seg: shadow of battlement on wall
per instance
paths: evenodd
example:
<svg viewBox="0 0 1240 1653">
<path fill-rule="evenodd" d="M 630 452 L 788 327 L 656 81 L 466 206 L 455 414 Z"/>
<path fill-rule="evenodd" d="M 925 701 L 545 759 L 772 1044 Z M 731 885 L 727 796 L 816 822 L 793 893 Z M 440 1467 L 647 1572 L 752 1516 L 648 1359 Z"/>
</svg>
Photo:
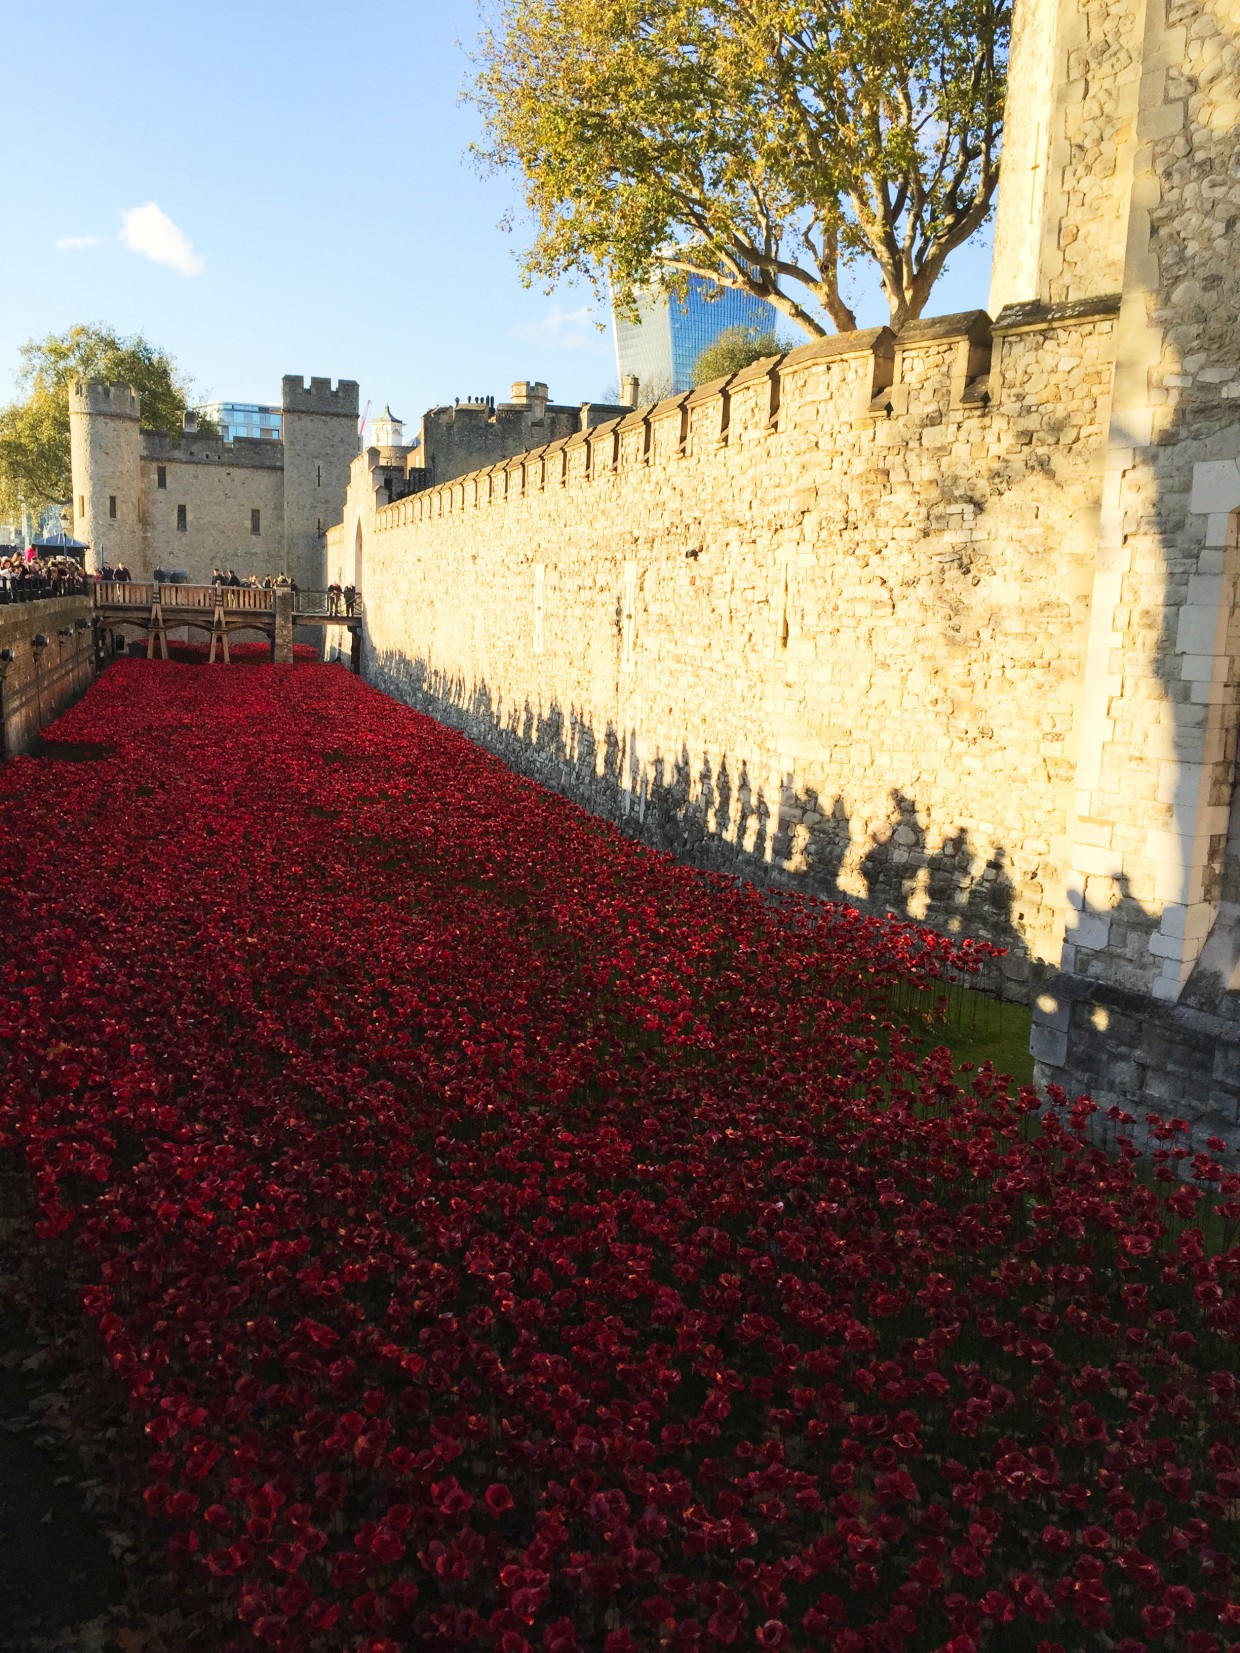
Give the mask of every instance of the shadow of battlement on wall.
<svg viewBox="0 0 1240 1653">
<path fill-rule="evenodd" d="M 787 776 L 775 797 L 753 778 L 745 758 L 726 753 L 656 752 L 639 759 L 634 738 L 609 721 L 601 730 L 575 707 L 504 704 L 487 683 L 441 672 L 397 649 L 372 654 L 367 676 L 383 691 L 457 729 L 520 772 L 615 824 L 628 835 L 703 870 L 739 877 L 762 886 L 791 889 L 916 922 L 953 936 L 991 942 L 1006 954 L 986 964 L 976 985 L 1011 1000 L 1028 1001 L 1046 968 L 1031 955 L 1020 924 L 1019 901 L 1002 845 L 978 853 L 966 828 L 957 828 L 932 849 L 915 798 L 894 790 L 886 825 L 859 842 L 844 798 L 823 799 L 811 788 L 794 786 Z"/>
</svg>

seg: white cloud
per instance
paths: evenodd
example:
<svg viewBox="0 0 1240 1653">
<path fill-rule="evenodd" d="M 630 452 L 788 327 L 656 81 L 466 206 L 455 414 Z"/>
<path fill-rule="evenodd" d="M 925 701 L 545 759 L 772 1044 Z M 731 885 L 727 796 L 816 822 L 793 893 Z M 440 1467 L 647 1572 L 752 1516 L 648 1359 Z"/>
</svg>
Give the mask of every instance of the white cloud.
<svg viewBox="0 0 1240 1653">
<path fill-rule="evenodd" d="M 194 249 L 187 236 L 154 202 L 125 211 L 122 215 L 121 241 L 131 250 L 155 262 L 169 267 L 187 276 L 200 274 L 204 266 L 204 260 Z"/>
<path fill-rule="evenodd" d="M 55 249 L 68 251 L 81 250 L 99 245 L 98 237 L 92 234 L 87 234 L 80 236 L 68 236 L 58 239 L 55 243 Z"/>
<path fill-rule="evenodd" d="M 513 330 L 516 337 L 565 349 L 604 352 L 610 348 L 604 333 L 599 331 L 598 322 L 603 319 L 591 305 L 584 305 L 574 310 L 566 310 L 554 303 L 549 313 L 538 322 L 520 324 Z"/>
</svg>

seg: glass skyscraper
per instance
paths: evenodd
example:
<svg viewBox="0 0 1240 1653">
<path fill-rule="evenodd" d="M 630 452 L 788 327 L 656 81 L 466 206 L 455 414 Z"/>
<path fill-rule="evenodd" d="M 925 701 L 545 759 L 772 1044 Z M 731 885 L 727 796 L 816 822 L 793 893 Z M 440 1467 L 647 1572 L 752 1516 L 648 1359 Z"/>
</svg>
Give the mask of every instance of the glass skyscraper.
<svg viewBox="0 0 1240 1653">
<path fill-rule="evenodd" d="M 757 333 L 775 332 L 778 314 L 769 302 L 736 289 L 717 289 L 700 277 L 690 277 L 684 301 L 651 288 L 637 294 L 638 320 L 632 321 L 613 310 L 619 378 L 634 374 L 639 380 L 639 400 L 645 403 L 658 395 L 675 394 L 692 387 L 692 368 L 699 354 L 726 329 L 740 326 Z M 718 293 L 718 297 L 708 298 L 707 293 Z"/>
</svg>

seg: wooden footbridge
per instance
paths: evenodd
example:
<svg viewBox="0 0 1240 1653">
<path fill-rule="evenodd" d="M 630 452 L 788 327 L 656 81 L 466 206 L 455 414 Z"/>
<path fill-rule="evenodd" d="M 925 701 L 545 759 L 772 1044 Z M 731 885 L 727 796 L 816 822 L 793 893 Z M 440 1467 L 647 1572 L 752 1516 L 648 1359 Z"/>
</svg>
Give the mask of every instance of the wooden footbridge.
<svg viewBox="0 0 1240 1653">
<path fill-rule="evenodd" d="M 326 646 L 327 628 L 335 627 L 348 634 L 350 660 L 354 670 L 360 670 L 363 606 L 360 596 L 349 602 L 325 591 L 302 591 L 291 585 L 267 589 L 245 586 L 175 584 L 96 580 L 94 592 L 95 617 L 102 632 L 115 632 L 124 625 L 146 630 L 148 658 L 169 658 L 167 631 L 183 627 L 207 631 L 210 638 L 208 662 L 215 662 L 218 650 L 224 663 L 230 663 L 229 638 L 241 631 L 258 631 L 270 639 L 272 660 L 292 661 L 294 627 L 315 627 L 321 631 Z"/>
</svg>

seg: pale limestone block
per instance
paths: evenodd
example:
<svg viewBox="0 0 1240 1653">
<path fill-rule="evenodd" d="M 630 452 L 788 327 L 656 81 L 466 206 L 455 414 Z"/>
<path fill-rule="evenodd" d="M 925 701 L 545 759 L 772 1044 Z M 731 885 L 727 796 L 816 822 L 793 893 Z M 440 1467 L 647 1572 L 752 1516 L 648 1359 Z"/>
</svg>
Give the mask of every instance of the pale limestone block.
<svg viewBox="0 0 1240 1653">
<path fill-rule="evenodd" d="M 1197 820 L 1198 812 L 1197 799 L 1192 799 L 1181 809 L 1176 811 L 1177 830 L 1151 829 L 1146 834 L 1145 854 L 1155 863 L 1184 866 L 1190 864 L 1193 858 L 1193 847 L 1197 832 Z"/>
<path fill-rule="evenodd" d="M 1240 507 L 1240 467 L 1235 459 L 1222 461 L 1201 461 L 1194 464 L 1190 510 L 1198 514 L 1229 513 Z"/>
<path fill-rule="evenodd" d="M 1110 936 L 1111 922 L 1108 917 L 1099 914 L 1069 910 L 1065 919 L 1065 934 L 1074 946 L 1098 952 L 1106 947 Z"/>
<path fill-rule="evenodd" d="M 1228 669 L 1227 656 L 1214 654 L 1206 655 L 1195 655 L 1187 654 L 1181 657 L 1180 666 L 1180 677 L 1183 682 L 1213 684 L 1225 680 Z"/>
<path fill-rule="evenodd" d="M 1156 957 L 1176 961 L 1181 961 L 1194 958 L 1201 947 L 1198 938 L 1175 937 L 1156 932 L 1149 940 L 1149 952 Z"/>
<path fill-rule="evenodd" d="M 1077 821 L 1073 837 L 1077 844 L 1109 848 L 1113 840 L 1113 824 L 1107 821 L 1094 820 L 1084 817 Z M 1070 847 L 1065 840 L 1062 848 L 1056 849 L 1052 842 L 1051 853 L 1062 860 L 1070 854 Z"/>
<path fill-rule="evenodd" d="M 1209 774 L 1209 770 L 1201 764 L 1165 760 L 1159 763 L 1157 797 L 1158 801 L 1181 807 L 1195 803 Z"/>
<path fill-rule="evenodd" d="M 1084 875 L 1101 875 L 1108 878 L 1118 876 L 1122 869 L 1122 857 L 1112 849 L 1078 844 L 1074 850 L 1072 858 L 1075 870 Z"/>
<path fill-rule="evenodd" d="M 1202 902 L 1189 906 L 1178 904 L 1166 906 L 1161 916 L 1160 929 L 1163 935 L 1170 937 L 1187 937 L 1201 942 L 1207 936 L 1214 921 L 1215 909 L 1211 903 Z"/>
<path fill-rule="evenodd" d="M 1224 583 L 1220 575 L 1200 573 L 1189 576 L 1187 584 L 1187 601 L 1190 605 L 1217 608 L 1224 595 Z"/>
<path fill-rule="evenodd" d="M 1225 672 L 1213 676 L 1207 680 L 1193 682 L 1190 691 L 1190 703 L 1203 706 L 1224 705 L 1232 698 L 1226 685 Z"/>
<path fill-rule="evenodd" d="M 1035 1060 L 1043 1063 L 1052 1068 L 1062 1067 L 1066 1063 L 1068 1039 L 1065 1032 L 1049 1027 L 1035 1024 L 1031 1030 L 1030 1050 Z"/>
<path fill-rule="evenodd" d="M 1168 858 L 1155 858 L 1153 889 L 1154 900 L 1159 906 L 1169 902 L 1184 905 L 1192 905 L 1199 900 L 1203 892 L 1202 867 L 1191 865 L 1187 858 Z"/>
<path fill-rule="evenodd" d="M 1223 617 L 1217 604 L 1208 606 L 1186 603 L 1179 608 L 1177 622 L 1175 652 L 1186 655 L 1199 655 L 1214 654 L 1218 646 Z"/>
</svg>

